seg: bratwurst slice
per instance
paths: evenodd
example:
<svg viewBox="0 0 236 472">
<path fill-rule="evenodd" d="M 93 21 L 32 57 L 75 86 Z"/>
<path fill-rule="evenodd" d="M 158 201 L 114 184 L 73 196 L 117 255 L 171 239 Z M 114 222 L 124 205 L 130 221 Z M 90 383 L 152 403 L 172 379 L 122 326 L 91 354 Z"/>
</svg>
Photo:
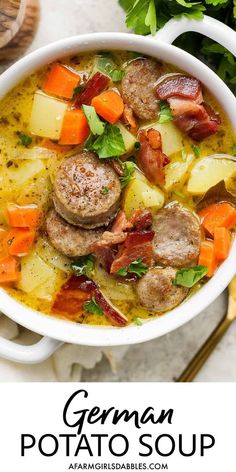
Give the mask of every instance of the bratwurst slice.
<svg viewBox="0 0 236 472">
<path fill-rule="evenodd" d="M 90 245 L 96 242 L 101 238 L 103 233 L 103 229 L 99 229 L 89 230 L 84 229 L 73 226 L 60 217 L 55 210 L 50 210 L 46 217 L 46 229 L 48 237 L 52 245 L 61 253 L 69 257 L 78 257 L 86 255 L 91 252 Z"/>
<path fill-rule="evenodd" d="M 120 181 L 116 173 L 109 164 L 100 161 L 94 153 L 83 151 L 75 156 L 65 159 L 60 166 L 57 172 L 54 184 L 54 192 L 53 199 L 56 210 L 68 223 L 88 229 L 94 228 L 109 224 L 119 207 L 121 191 Z"/>
<path fill-rule="evenodd" d="M 135 114 L 141 119 L 153 120 L 157 117 L 159 110 L 156 94 L 155 86 L 157 81 L 161 74 L 160 67 L 154 60 L 143 58 L 145 59 L 138 59 L 132 62 L 129 66 L 127 72 L 122 80 L 121 87 L 121 92 L 125 103 L 132 108 Z"/>
<path fill-rule="evenodd" d="M 155 216 L 153 220 L 153 229 L 155 232 L 153 243 L 154 257 L 157 262 L 166 266 L 181 267 L 186 267 L 196 265 L 200 250 L 201 237 L 200 224 L 196 216 L 190 211 L 178 204 L 173 204 L 159 211 Z"/>
<path fill-rule="evenodd" d="M 188 293 L 188 289 L 181 286 L 175 286 L 173 283 L 177 271 L 171 267 L 167 267 L 165 268 L 156 268 L 150 269 L 138 283 L 137 286 L 137 291 L 141 304 L 147 309 L 154 313 L 170 310 L 181 303 Z"/>
</svg>

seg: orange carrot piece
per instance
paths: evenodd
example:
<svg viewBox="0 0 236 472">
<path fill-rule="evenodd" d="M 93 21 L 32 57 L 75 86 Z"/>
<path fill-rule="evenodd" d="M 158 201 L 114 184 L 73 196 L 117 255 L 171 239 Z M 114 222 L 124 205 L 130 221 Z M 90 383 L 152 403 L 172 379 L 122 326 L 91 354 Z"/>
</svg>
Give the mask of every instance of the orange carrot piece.
<svg viewBox="0 0 236 472">
<path fill-rule="evenodd" d="M 216 228 L 219 227 L 224 227 L 230 230 L 236 223 L 236 210 L 231 204 L 222 202 L 224 203 L 218 203 L 210 206 L 208 213 L 206 208 L 205 217 L 203 214 L 203 219 L 202 224 L 204 228 L 209 234 L 213 236 Z"/>
<path fill-rule="evenodd" d="M 231 245 L 231 235 L 230 231 L 226 228 L 222 227 L 219 227 L 215 229 L 214 236 L 214 241 L 215 253 L 216 257 L 219 261 L 223 261 L 224 260 L 228 257 Z"/>
<path fill-rule="evenodd" d="M 60 139 L 59 144 L 64 145 L 76 145 L 81 144 L 89 137 L 90 131 L 86 117 L 81 109 L 74 109 L 66 112 L 63 123 L 61 135 Z"/>
<path fill-rule="evenodd" d="M 74 92 L 75 87 L 77 87 L 80 82 L 80 76 L 68 68 L 60 64 L 53 64 L 45 83 L 43 89 L 45 93 L 51 94 L 61 98 L 72 99 Z"/>
<path fill-rule="evenodd" d="M 12 228 L 6 235 L 3 241 L 3 248 L 8 254 L 13 256 L 16 255 L 23 255 L 27 254 L 30 250 L 32 246 L 35 239 L 35 232 L 33 229 L 23 228 Z"/>
<path fill-rule="evenodd" d="M 94 107 L 97 113 L 103 118 L 107 121 L 112 124 L 116 123 L 122 115 L 124 110 L 124 103 L 121 97 L 118 93 L 113 90 L 109 90 L 93 98 L 91 103 Z"/>
<path fill-rule="evenodd" d="M 0 242 L 2 242 L 5 237 L 7 233 L 7 231 L 5 229 L 1 228 L 0 229 Z"/>
<path fill-rule="evenodd" d="M 211 277 L 214 273 L 216 269 L 217 265 L 215 254 L 215 249 L 213 241 L 203 241 L 201 244 L 199 259 L 199 265 L 207 266 L 208 270 L 208 271 L 206 275 L 207 277 Z"/>
<path fill-rule="evenodd" d="M 14 282 L 18 280 L 19 280 L 20 275 L 19 266 L 17 259 L 11 256 L 4 256 L 0 258 L 0 283 Z"/>
<path fill-rule="evenodd" d="M 7 218 L 9 225 L 13 227 L 24 228 L 34 228 L 38 226 L 40 222 L 41 212 L 37 205 L 33 204 L 25 206 L 20 206 L 10 202 L 7 206 Z"/>
</svg>

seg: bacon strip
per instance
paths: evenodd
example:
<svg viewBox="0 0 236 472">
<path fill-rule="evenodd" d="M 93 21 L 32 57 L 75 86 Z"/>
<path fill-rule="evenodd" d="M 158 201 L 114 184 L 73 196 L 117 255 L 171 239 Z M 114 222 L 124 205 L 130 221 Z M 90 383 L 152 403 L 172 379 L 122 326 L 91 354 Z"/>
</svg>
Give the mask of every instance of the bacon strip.
<svg viewBox="0 0 236 472">
<path fill-rule="evenodd" d="M 131 232 L 127 237 L 124 243 L 120 249 L 117 256 L 113 262 L 111 266 L 110 272 L 114 274 L 122 268 L 127 267 L 131 263 L 139 258 L 141 258 L 146 265 L 151 266 L 153 261 L 152 241 L 154 237 L 154 231 L 137 231 L 135 232 Z"/>
<path fill-rule="evenodd" d="M 221 122 L 219 117 L 207 104 L 203 104 L 203 99 L 200 81 L 192 77 L 183 76 L 179 76 L 166 81 L 157 86 L 157 95 L 159 99 L 168 101 L 174 118 L 174 122 L 181 131 L 187 133 L 193 140 L 200 141 L 211 135 L 216 133 Z"/>
<path fill-rule="evenodd" d="M 201 84 L 196 78 L 187 76 L 179 76 L 174 77 L 162 82 L 157 86 L 157 90 L 158 96 L 160 100 L 166 100 L 171 97 L 176 96 L 174 97 L 188 98 L 186 99 L 196 100 L 199 93 L 201 89 Z"/>
<path fill-rule="evenodd" d="M 63 285 L 57 296 L 52 308 L 53 313 L 68 315 L 69 317 L 78 319 L 84 312 L 83 304 L 87 301 L 91 300 L 93 296 L 100 307 L 101 307 L 105 314 L 113 324 L 120 326 L 125 326 L 128 322 L 127 317 L 117 310 L 111 305 L 109 303 L 100 291 L 95 282 L 87 277 L 82 275 L 83 276 L 71 276 L 69 280 Z"/>
<path fill-rule="evenodd" d="M 152 129 L 146 130 L 140 130 L 139 137 L 141 145 L 140 149 L 138 153 L 138 162 L 139 166 L 143 171 L 148 180 L 153 183 L 159 185 L 164 185 L 165 181 L 164 167 L 170 162 L 169 158 L 162 152 L 162 145 L 161 136 L 159 132 L 151 128 Z"/>
<path fill-rule="evenodd" d="M 74 104 L 75 108 L 80 108 L 83 104 L 86 105 L 90 105 L 91 101 L 95 96 L 100 94 L 102 92 L 107 88 L 109 82 L 109 78 L 99 72 L 96 72 L 93 77 L 87 82 L 86 87 L 83 91 L 77 98 Z"/>
<path fill-rule="evenodd" d="M 122 119 L 123 117 L 123 122 L 128 126 L 131 133 L 135 135 L 137 134 L 138 128 L 138 124 L 135 118 L 134 113 L 131 107 L 130 107 L 126 104 L 125 104 Z"/>
</svg>

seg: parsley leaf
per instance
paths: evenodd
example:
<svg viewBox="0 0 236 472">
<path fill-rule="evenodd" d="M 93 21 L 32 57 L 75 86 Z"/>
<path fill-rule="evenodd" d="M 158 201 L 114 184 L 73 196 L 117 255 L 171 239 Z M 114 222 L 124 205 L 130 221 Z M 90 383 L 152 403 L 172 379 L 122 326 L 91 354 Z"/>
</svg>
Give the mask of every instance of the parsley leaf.
<svg viewBox="0 0 236 472">
<path fill-rule="evenodd" d="M 97 62 L 97 69 L 101 72 L 109 77 L 113 82 L 117 82 L 121 81 L 123 77 L 125 72 L 121 69 L 117 69 L 116 66 L 109 53 L 98 57 Z"/>
<path fill-rule="evenodd" d="M 209 269 L 205 266 L 199 265 L 198 266 L 194 266 L 190 268 L 184 268 L 177 271 L 175 276 L 174 285 L 178 285 L 189 288 L 193 287 L 193 286 L 207 274 L 208 270 Z"/>
<path fill-rule="evenodd" d="M 145 20 L 145 25 L 148 27 L 150 27 L 150 30 L 153 35 L 156 33 L 157 27 L 156 10 L 155 1 L 153 0 L 151 0 L 149 4 L 148 10 L 147 13 Z"/>
<path fill-rule="evenodd" d="M 197 158 L 199 158 L 201 153 L 201 151 L 200 147 L 194 144 L 193 143 L 192 148 L 194 153 Z"/>
<path fill-rule="evenodd" d="M 101 135 L 104 133 L 105 127 L 105 123 L 101 121 L 97 114 L 95 109 L 93 106 L 83 105 L 82 104 L 82 108 L 87 119 L 92 134 L 97 135 Z"/>
<path fill-rule="evenodd" d="M 138 317 L 134 317 L 132 321 L 133 321 L 135 325 L 140 326 L 142 326 L 142 322 L 140 318 Z"/>
<path fill-rule="evenodd" d="M 106 158 L 110 158 L 118 156 L 125 154 L 125 146 L 123 138 L 119 128 L 116 125 L 106 124 L 104 133 L 100 136 L 91 144 L 91 139 L 86 141 L 86 146 L 88 150 L 92 150 L 96 151 L 100 159 Z"/>
<path fill-rule="evenodd" d="M 32 138 L 30 136 L 23 133 L 18 133 L 22 146 L 23 144 L 26 147 L 30 145 L 32 142 Z"/>
<path fill-rule="evenodd" d="M 160 110 L 158 122 L 161 124 L 166 123 L 173 120 L 173 119 L 171 111 L 169 104 L 165 101 L 159 101 L 159 104 Z"/>
<path fill-rule="evenodd" d="M 83 304 L 83 308 L 88 312 L 92 314 L 95 314 L 100 316 L 104 314 L 103 310 L 102 309 L 97 303 L 94 297 L 92 297 L 92 299 L 90 301 L 86 302 Z"/>
<path fill-rule="evenodd" d="M 91 254 L 89 255 L 80 257 L 74 260 L 71 264 L 71 268 L 74 273 L 78 276 L 82 275 L 91 276 L 92 271 L 93 273 L 95 262 L 94 258 Z"/>
<path fill-rule="evenodd" d="M 127 266 L 120 269 L 115 273 L 118 275 L 124 277 L 131 273 L 136 275 L 140 278 L 147 273 L 148 269 L 148 267 L 147 265 L 143 263 L 141 258 L 138 258 L 138 259 L 132 262 Z"/>
<path fill-rule="evenodd" d="M 79 85 L 74 88 L 72 100 L 74 100 L 79 94 L 80 93 L 84 90 L 84 86 L 83 85 Z"/>
<path fill-rule="evenodd" d="M 103 186 L 100 193 L 104 195 L 108 193 L 109 192 L 109 188 L 107 186 Z"/>
<path fill-rule="evenodd" d="M 122 177 L 120 177 L 121 188 L 123 189 L 134 177 L 133 176 L 135 168 L 135 164 L 131 161 L 127 161 L 123 163 L 122 164 L 122 165 L 124 173 Z"/>
</svg>

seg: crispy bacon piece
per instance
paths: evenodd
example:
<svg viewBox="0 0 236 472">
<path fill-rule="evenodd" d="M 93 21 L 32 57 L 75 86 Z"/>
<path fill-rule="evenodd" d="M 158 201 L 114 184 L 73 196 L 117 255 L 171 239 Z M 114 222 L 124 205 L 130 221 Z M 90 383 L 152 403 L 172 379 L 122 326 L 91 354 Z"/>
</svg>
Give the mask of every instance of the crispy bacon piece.
<svg viewBox="0 0 236 472">
<path fill-rule="evenodd" d="M 109 82 L 109 78 L 99 72 L 98 72 L 94 74 L 94 75 L 87 83 L 85 88 L 77 98 L 74 105 L 76 108 L 80 108 L 83 104 L 86 105 L 90 105 L 91 101 L 95 96 L 100 94 L 102 92 L 107 88 Z"/>
<path fill-rule="evenodd" d="M 154 237 L 154 231 L 136 231 L 130 233 L 127 237 L 124 243 L 120 248 L 116 258 L 112 263 L 110 273 L 116 273 L 120 269 L 128 266 L 132 262 L 139 258 L 141 258 L 146 265 L 151 266 L 153 260 L 152 241 Z"/>
<path fill-rule="evenodd" d="M 150 227 L 152 224 L 153 220 L 152 213 L 148 210 L 143 210 L 139 208 L 140 209 L 136 209 L 129 220 L 137 231 L 141 231 L 146 229 Z"/>
<path fill-rule="evenodd" d="M 110 246 L 101 244 L 99 242 L 95 243 L 91 246 L 91 250 L 95 255 L 98 261 L 101 265 L 106 271 L 108 273 L 110 273 L 111 266 L 115 258 L 115 254 L 113 248 Z"/>
<path fill-rule="evenodd" d="M 193 77 L 179 75 L 172 78 L 167 79 L 167 80 L 160 83 L 157 87 L 156 91 L 160 100 L 166 100 L 174 96 L 176 97 L 187 98 L 187 99 L 196 100 L 198 96 L 201 91 L 201 86 L 200 81 Z"/>
<path fill-rule="evenodd" d="M 193 140 L 200 141 L 211 135 L 216 133 L 221 122 L 220 118 L 214 112 L 207 104 L 203 104 L 203 99 L 200 81 L 192 77 L 182 76 L 178 76 L 164 82 L 157 86 L 157 95 L 159 99 L 167 100 L 170 106 L 174 118 L 174 122 L 179 129 L 189 135 Z"/>
<path fill-rule="evenodd" d="M 125 326 L 128 320 L 123 314 L 110 305 L 101 292 L 95 282 L 87 277 L 82 275 L 83 276 L 72 276 L 62 287 L 58 295 L 57 296 L 52 308 L 52 312 L 54 313 L 66 315 L 74 319 L 78 319 L 84 312 L 83 304 L 88 301 L 93 297 L 104 312 L 105 315 L 110 319 L 112 323 L 121 326 Z"/>
<path fill-rule="evenodd" d="M 124 175 L 124 171 L 120 163 L 115 160 L 116 159 L 111 159 L 110 164 L 118 175 L 121 177 Z"/>
<path fill-rule="evenodd" d="M 140 149 L 138 153 L 138 162 L 139 166 L 143 171 L 148 180 L 154 184 L 163 185 L 165 181 L 164 167 L 170 162 L 169 158 L 162 152 L 162 147 L 161 136 L 159 132 L 153 129 L 147 130 L 140 130 L 139 137 L 141 145 Z"/>
<path fill-rule="evenodd" d="M 127 125 L 129 129 L 132 134 L 136 135 L 138 130 L 138 124 L 135 118 L 134 113 L 131 107 L 130 107 L 126 104 L 125 104 L 122 119 L 123 117 L 123 122 Z"/>
<path fill-rule="evenodd" d="M 131 222 L 127 219 L 124 211 L 120 210 L 112 227 L 111 230 L 113 233 L 117 233 L 126 231 L 132 228 L 132 222 Z"/>
</svg>

